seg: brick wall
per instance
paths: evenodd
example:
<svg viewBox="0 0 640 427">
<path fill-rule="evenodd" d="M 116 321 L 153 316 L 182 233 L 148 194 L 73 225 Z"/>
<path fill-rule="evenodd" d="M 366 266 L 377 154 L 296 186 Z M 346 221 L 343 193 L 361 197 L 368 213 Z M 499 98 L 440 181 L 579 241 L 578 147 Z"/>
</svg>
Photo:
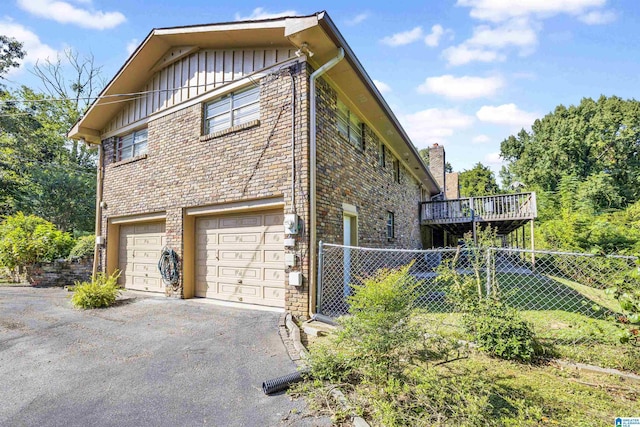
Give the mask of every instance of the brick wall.
<svg viewBox="0 0 640 427">
<path fill-rule="evenodd" d="M 421 236 L 419 222 L 419 203 L 421 199 L 420 187 L 416 179 L 401 165 L 400 184 L 394 181 L 392 171 L 393 155 L 387 150 L 385 167 L 379 166 L 379 138 L 371 129 L 365 126 L 364 147 L 363 151 L 354 146 L 338 133 L 336 118 L 336 106 L 337 94 L 328 84 L 320 79 L 317 88 L 318 99 L 317 110 L 318 117 L 317 156 L 318 173 L 317 178 L 317 204 L 318 224 L 317 233 L 318 239 L 328 243 L 343 243 L 343 203 L 356 205 L 358 213 L 358 245 L 368 247 L 421 248 Z M 395 221 L 395 239 L 387 240 L 386 224 L 388 211 L 394 212 Z"/>
<path fill-rule="evenodd" d="M 26 269 L 26 277 L 28 282 L 34 286 L 63 286 L 72 285 L 76 282 L 90 281 L 92 272 L 92 259 L 87 258 L 75 261 L 57 261 L 49 263 L 40 263 L 28 266 Z"/>
<path fill-rule="evenodd" d="M 184 216 L 186 208 L 273 197 L 284 197 L 285 213 L 293 211 L 291 192 L 291 80 L 288 71 L 260 79 L 261 106 L 260 121 L 252 126 L 214 137 L 202 137 L 202 104 L 191 106 L 148 123 L 148 153 L 140 158 L 121 162 L 115 162 L 115 142 L 104 142 L 104 199 L 108 207 L 103 210 L 103 229 L 106 237 L 107 218 L 165 211 L 167 220 L 166 226 L 167 242 L 181 257 L 184 252 L 183 242 Z M 294 73 L 298 97 L 296 104 L 296 208 L 304 225 L 308 224 L 308 159 L 307 70 L 302 67 Z M 306 281 L 302 288 L 286 287 L 285 302 L 287 309 L 298 315 L 308 314 L 308 285 Z M 304 277 L 308 276 L 308 236 L 304 226 L 295 251 L 303 260 L 301 269 Z"/>
</svg>

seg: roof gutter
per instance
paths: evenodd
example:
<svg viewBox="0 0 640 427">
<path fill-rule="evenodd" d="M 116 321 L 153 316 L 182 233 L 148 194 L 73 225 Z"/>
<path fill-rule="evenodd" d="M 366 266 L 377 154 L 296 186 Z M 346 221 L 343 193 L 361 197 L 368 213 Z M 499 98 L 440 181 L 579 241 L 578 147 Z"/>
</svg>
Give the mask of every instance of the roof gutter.
<svg viewBox="0 0 640 427">
<path fill-rule="evenodd" d="M 344 58 L 344 49 L 339 46 L 337 56 L 327 62 L 310 75 L 310 268 L 309 283 L 310 301 L 309 313 L 314 314 L 316 310 L 315 303 L 317 287 L 317 267 L 316 262 L 317 258 L 316 245 L 317 235 L 316 198 L 317 154 L 317 134 L 316 111 L 317 104 L 316 97 L 316 80 Z"/>
</svg>

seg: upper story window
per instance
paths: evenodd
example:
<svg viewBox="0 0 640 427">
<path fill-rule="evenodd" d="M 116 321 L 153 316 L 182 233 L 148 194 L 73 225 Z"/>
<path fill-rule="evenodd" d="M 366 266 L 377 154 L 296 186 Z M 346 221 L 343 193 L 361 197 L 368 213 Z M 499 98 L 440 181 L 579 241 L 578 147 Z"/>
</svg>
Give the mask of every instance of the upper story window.
<svg viewBox="0 0 640 427">
<path fill-rule="evenodd" d="M 350 111 L 344 103 L 338 99 L 337 102 L 337 116 L 338 130 L 341 135 L 357 148 L 364 151 L 363 127 L 363 123 L 354 113 Z"/>
<path fill-rule="evenodd" d="M 123 160 L 145 154 L 147 153 L 148 141 L 148 130 L 145 128 L 123 136 L 118 138 L 117 149 L 117 161 Z"/>
<path fill-rule="evenodd" d="M 394 158 L 393 161 L 393 179 L 395 182 L 400 183 L 400 162 L 398 159 Z"/>
<path fill-rule="evenodd" d="M 260 86 L 253 87 L 228 94 L 205 105 L 204 130 L 206 134 L 217 132 L 231 127 L 241 125 L 259 119 L 260 111 Z"/>
<path fill-rule="evenodd" d="M 380 167 L 384 168 L 386 164 L 386 151 L 385 146 L 383 142 L 380 142 L 379 147 L 378 159 Z"/>
</svg>

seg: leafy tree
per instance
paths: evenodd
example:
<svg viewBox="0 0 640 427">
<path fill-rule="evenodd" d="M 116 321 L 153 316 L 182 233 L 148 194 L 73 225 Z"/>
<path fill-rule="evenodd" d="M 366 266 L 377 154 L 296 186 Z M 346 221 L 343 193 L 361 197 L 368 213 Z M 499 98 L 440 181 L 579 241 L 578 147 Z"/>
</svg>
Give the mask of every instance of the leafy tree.
<svg viewBox="0 0 640 427">
<path fill-rule="evenodd" d="M 48 94 L 40 93 L 26 86 L 0 93 L 0 215 L 9 215 L 19 211 L 40 216 L 51 221 L 64 230 L 72 230 L 76 232 L 89 231 L 93 228 L 93 214 L 95 207 L 95 170 L 96 150 L 78 142 L 67 139 L 65 135 L 86 109 L 90 100 L 101 85 L 100 68 L 95 66 L 92 57 L 83 58 L 68 49 L 63 57 L 37 64 L 33 71 L 41 80 Z"/>
<path fill-rule="evenodd" d="M 23 59 L 25 55 L 25 51 L 23 49 L 23 44 L 12 38 L 0 34 L 0 79 L 4 79 L 3 75 L 7 73 L 12 68 L 17 68 L 20 64 L 19 60 Z"/>
<path fill-rule="evenodd" d="M 590 98 L 585 98 L 576 106 L 567 107 L 560 105 L 551 113 L 540 119 L 535 121 L 530 132 L 522 130 L 516 135 L 510 136 L 501 143 L 501 156 L 509 162 L 508 171 L 512 176 L 528 185 L 536 185 L 547 191 L 556 191 L 563 175 L 571 175 L 582 181 L 596 174 L 605 174 L 611 178 L 604 180 L 602 176 L 593 179 L 604 185 L 609 185 L 617 189 L 617 197 L 605 203 L 617 204 L 619 195 L 626 203 L 637 201 L 640 197 L 640 102 L 633 99 L 627 100 L 614 96 L 608 97 L 602 96 L 596 101 Z"/>
<path fill-rule="evenodd" d="M 461 197 L 469 197 L 490 195 L 497 194 L 499 189 L 494 174 L 489 167 L 483 165 L 482 163 L 478 162 L 472 169 L 461 172 L 459 176 L 460 193 Z"/>
</svg>

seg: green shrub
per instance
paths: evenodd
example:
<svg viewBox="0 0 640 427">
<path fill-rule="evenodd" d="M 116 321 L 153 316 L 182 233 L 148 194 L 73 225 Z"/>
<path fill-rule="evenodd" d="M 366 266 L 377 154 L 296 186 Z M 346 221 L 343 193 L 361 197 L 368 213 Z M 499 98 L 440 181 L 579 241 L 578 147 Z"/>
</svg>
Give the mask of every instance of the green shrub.
<svg viewBox="0 0 640 427">
<path fill-rule="evenodd" d="M 109 276 L 103 273 L 97 273 L 95 280 L 88 282 L 76 283 L 74 287 L 74 293 L 71 300 L 73 305 L 77 308 L 85 309 L 109 307 L 115 303 L 117 297 L 122 290 L 116 281 L 121 273 L 117 272 Z"/>
<path fill-rule="evenodd" d="M 462 316 L 463 324 L 466 330 L 473 335 L 474 340 L 481 350 L 493 356 L 508 360 L 531 361 L 538 352 L 539 348 L 532 326 L 522 318 L 517 310 L 493 299 L 483 299 L 478 305 Z"/>
<path fill-rule="evenodd" d="M 32 215 L 26 216 L 20 212 L 15 215 L 7 217 L 0 223 L 0 265 L 12 269 L 21 268 L 32 263 L 53 261 L 58 258 L 66 258 L 75 242 L 70 234 L 58 230 L 54 224 L 36 216 Z"/>
<path fill-rule="evenodd" d="M 83 258 L 92 257 L 94 253 L 95 247 L 95 235 L 87 235 L 79 238 L 74 246 L 71 250 L 69 256 L 71 258 Z"/>
</svg>

